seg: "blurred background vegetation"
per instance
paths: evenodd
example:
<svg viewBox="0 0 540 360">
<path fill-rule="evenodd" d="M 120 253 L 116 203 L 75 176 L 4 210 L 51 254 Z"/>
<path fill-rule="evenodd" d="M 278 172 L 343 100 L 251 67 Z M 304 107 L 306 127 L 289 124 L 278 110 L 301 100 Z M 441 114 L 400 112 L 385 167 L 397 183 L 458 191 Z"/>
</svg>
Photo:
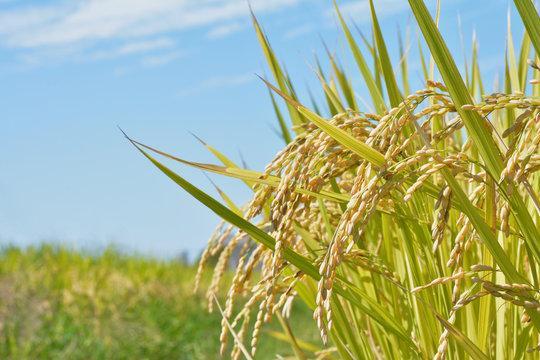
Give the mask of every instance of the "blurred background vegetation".
<svg viewBox="0 0 540 360">
<path fill-rule="evenodd" d="M 221 316 L 217 308 L 209 315 L 206 302 L 203 291 L 193 294 L 193 281 L 196 269 L 179 259 L 165 261 L 133 255 L 124 255 L 111 248 L 99 254 L 77 252 L 56 246 L 45 245 L 22 250 L 14 247 L 4 248 L 0 254 L 0 359 L 27 359 L 44 358 L 67 359 L 209 359 L 218 358 L 220 322 Z M 277 338 L 275 332 L 282 332 L 278 321 L 274 320 L 261 342 L 258 359 L 275 358 L 276 353 L 287 355 L 292 351 L 285 341 Z M 312 323 L 310 310 L 299 303 L 290 320 L 294 332 L 301 338 L 319 344 L 318 336 Z"/>
</svg>

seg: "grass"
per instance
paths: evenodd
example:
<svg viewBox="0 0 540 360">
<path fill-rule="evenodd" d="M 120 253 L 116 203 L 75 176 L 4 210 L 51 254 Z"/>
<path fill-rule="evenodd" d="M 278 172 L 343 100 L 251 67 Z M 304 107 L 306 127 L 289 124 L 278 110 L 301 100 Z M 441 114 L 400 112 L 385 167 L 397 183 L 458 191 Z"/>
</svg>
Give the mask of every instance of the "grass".
<svg viewBox="0 0 540 360">
<path fill-rule="evenodd" d="M 135 256 L 123 255 L 113 250 L 94 255 L 51 246 L 25 249 L 6 248 L 0 252 L 0 359 L 34 359 L 38 358 L 75 359 L 206 359 L 217 358 L 219 349 L 219 329 L 221 317 L 218 311 L 208 314 L 203 292 L 192 293 L 196 269 L 178 261 L 161 261 Z M 310 323 L 308 308 L 298 305 L 298 314 L 294 329 L 301 332 L 312 341 L 317 342 L 315 329 Z M 273 358 L 275 353 L 286 355 L 293 353 L 287 348 L 283 351 L 284 342 L 268 332 L 260 358 Z M 276 319 L 269 330 L 281 333 L 281 327 Z M 206 285 L 209 279 L 206 275 L 201 282 Z"/>
<path fill-rule="evenodd" d="M 262 171 L 242 169 L 214 148 L 208 148 L 222 165 L 194 163 L 128 138 L 133 145 L 160 171 L 229 224 L 219 228 L 202 257 L 199 270 L 205 271 L 207 257 L 219 256 L 207 294 L 210 299 L 227 284 L 220 338 L 222 354 L 230 350 L 233 359 L 259 357 L 261 330 L 274 318 L 288 318 L 290 299 L 301 299 L 312 311 L 324 346 L 309 349 L 301 344 L 301 334 L 285 331 L 296 357 L 307 358 L 325 353 L 326 358 L 363 359 L 527 359 L 540 357 L 540 244 L 540 62 L 538 58 L 540 19 L 531 0 L 514 0 L 526 30 L 519 46 L 515 46 L 509 23 L 506 43 L 505 70 L 493 93 L 486 92 L 475 39 L 464 69 L 459 69 L 437 26 L 439 9 L 433 18 L 422 0 L 408 0 L 419 33 L 418 48 L 425 84 L 415 91 L 410 90 L 407 56 L 400 38 L 401 58 L 393 63 L 378 21 L 374 1 L 370 0 L 372 36 L 357 41 L 336 4 L 336 13 L 355 62 L 371 97 L 360 102 L 350 80 L 352 75 L 342 68 L 335 55 L 328 52 L 328 71 L 317 59 L 317 74 L 324 102 L 308 106 L 300 99 L 289 74 L 285 72 L 255 16 L 252 22 L 274 80 L 262 79 L 270 94 L 285 146 Z M 220 188 L 221 203 L 165 165 L 158 157 L 244 181 L 254 191 L 252 200 L 243 206 L 234 203 Z M 223 279 L 232 255 L 240 259 L 231 280 Z"/>
</svg>

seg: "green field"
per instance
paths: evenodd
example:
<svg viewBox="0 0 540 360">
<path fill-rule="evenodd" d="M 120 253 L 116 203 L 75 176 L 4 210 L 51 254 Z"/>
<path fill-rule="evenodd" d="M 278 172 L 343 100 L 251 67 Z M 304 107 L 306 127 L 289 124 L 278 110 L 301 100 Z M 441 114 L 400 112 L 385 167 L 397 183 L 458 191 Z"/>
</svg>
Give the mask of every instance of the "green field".
<svg viewBox="0 0 540 360">
<path fill-rule="evenodd" d="M 220 318 L 218 310 L 211 314 L 206 311 L 205 286 L 197 294 L 193 294 L 194 268 L 177 261 L 162 261 L 135 256 L 122 255 L 112 249 L 97 255 L 77 252 L 51 246 L 24 249 L 4 248 L 0 254 L 0 359 L 32 359 L 39 358 L 72 359 L 218 359 Z M 297 305 L 291 325 L 299 337 L 314 342 L 318 341 L 309 310 Z M 267 332 L 263 337 L 256 359 L 275 358 L 275 354 L 291 355 L 292 351 L 288 343 L 277 339 Z M 281 331 L 279 323 L 274 320 L 266 329 Z"/>
</svg>

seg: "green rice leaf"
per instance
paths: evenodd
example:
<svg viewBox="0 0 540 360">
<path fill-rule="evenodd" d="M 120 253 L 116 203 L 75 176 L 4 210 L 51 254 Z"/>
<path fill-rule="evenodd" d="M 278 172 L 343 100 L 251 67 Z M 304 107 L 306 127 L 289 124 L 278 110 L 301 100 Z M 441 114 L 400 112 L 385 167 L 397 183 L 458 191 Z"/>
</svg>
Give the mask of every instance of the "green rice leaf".
<svg viewBox="0 0 540 360">
<path fill-rule="evenodd" d="M 525 26 L 527 32 L 538 55 L 540 56 L 540 18 L 537 10 L 531 0 L 513 0 L 516 7 Z"/>
<path fill-rule="evenodd" d="M 270 44 L 253 12 L 251 14 L 254 27 L 260 44 L 263 50 L 266 59 L 273 75 L 281 90 L 291 96 L 295 98 L 294 89 L 288 86 L 290 82 L 281 67 L 270 45 Z M 287 106 L 292 123 L 295 126 L 302 124 L 303 120 L 294 108 L 287 104 Z"/>
<path fill-rule="evenodd" d="M 247 221 L 183 178 L 152 157 L 134 142 L 128 138 L 137 149 L 164 174 L 212 211 L 217 215 L 234 226 L 244 231 L 253 239 L 271 250 L 275 250 L 275 239 L 271 236 L 251 223 Z M 412 349 L 416 350 L 416 346 L 407 333 L 388 313 L 382 306 L 357 290 L 353 292 L 349 289 L 336 286 L 335 289 L 336 293 L 352 302 L 358 309 L 378 323 L 384 328 L 397 336 Z M 284 247 L 283 252 L 283 257 L 288 261 L 310 277 L 316 280 L 321 279 L 317 269 L 311 262 L 311 261 L 288 247 Z M 340 278 L 340 282 L 345 280 Z"/>
<path fill-rule="evenodd" d="M 472 359 L 485 360 L 489 360 L 489 357 L 484 353 L 465 335 L 457 328 L 449 322 L 440 316 L 436 315 L 438 319 L 441 323 L 448 331 L 452 336 L 460 345 L 471 357 Z"/>
<path fill-rule="evenodd" d="M 277 187 L 281 181 L 279 177 L 274 175 L 268 175 L 252 170 L 244 169 L 237 167 L 225 167 L 213 164 L 198 163 L 180 158 L 159 150 L 131 139 L 130 140 L 131 142 L 139 146 L 178 162 L 205 171 L 212 172 L 217 174 L 242 180 L 251 184 L 262 184 Z M 346 202 L 351 198 L 347 195 L 324 190 L 322 190 L 318 193 L 301 188 L 295 189 L 299 193 L 338 202 Z"/>
<path fill-rule="evenodd" d="M 297 108 L 300 113 L 337 141 L 374 165 L 379 167 L 383 165 L 384 161 L 384 156 L 380 153 L 362 142 L 356 139 L 345 131 L 336 127 L 294 100 L 289 97 L 264 79 L 261 78 L 269 87 L 275 91 L 287 101 Z"/>
<path fill-rule="evenodd" d="M 390 60 L 386 46 L 375 11 L 373 0 L 369 0 L 373 29 L 378 57 L 381 63 L 382 71 L 391 105 L 394 107 L 398 106 L 402 99 L 402 96 L 399 90 L 392 65 Z"/>
<path fill-rule="evenodd" d="M 352 53 L 359 69 L 363 77 L 370 94 L 375 107 L 379 113 L 383 113 L 386 109 L 383 97 L 376 84 L 372 73 L 358 45 L 352 35 L 340 12 L 335 0 L 334 1 L 334 5 L 336 12 Z"/>
<path fill-rule="evenodd" d="M 503 169 L 502 155 L 491 133 L 490 123 L 476 112 L 462 109 L 462 105 L 473 104 L 472 99 L 452 57 L 444 41 L 423 1 L 419 0 L 409 0 L 410 5 L 419 26 L 429 47 L 458 112 L 461 117 L 471 139 L 476 146 L 486 166 L 487 171 L 494 179 L 498 179 Z M 523 201 L 516 191 L 512 191 L 512 194 L 508 196 L 508 200 L 516 217 L 517 222 L 525 237 L 526 242 L 536 260 L 540 262 L 540 245 L 537 240 L 540 236 L 540 232 L 536 227 Z M 502 193 L 506 196 L 505 190 L 501 188 Z M 512 184 L 505 184 L 512 188 Z"/>
<path fill-rule="evenodd" d="M 281 131 L 281 135 L 283 140 L 286 144 L 290 143 L 292 140 L 288 127 L 275 100 L 274 94 L 270 91 L 269 90 L 269 95 L 271 99 L 272 105 Z"/>
</svg>

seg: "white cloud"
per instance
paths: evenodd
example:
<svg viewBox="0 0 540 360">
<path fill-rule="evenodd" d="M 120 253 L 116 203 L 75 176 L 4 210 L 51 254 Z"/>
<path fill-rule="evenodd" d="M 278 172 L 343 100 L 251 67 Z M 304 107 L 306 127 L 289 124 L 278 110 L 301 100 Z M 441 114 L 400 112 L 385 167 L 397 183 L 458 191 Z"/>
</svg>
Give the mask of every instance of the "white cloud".
<svg viewBox="0 0 540 360">
<path fill-rule="evenodd" d="M 89 59 L 95 60 L 110 59 L 130 55 L 146 53 L 151 51 L 167 49 L 173 48 L 175 46 L 175 42 L 169 38 L 162 37 L 150 40 L 134 41 L 126 43 L 116 48 L 98 51 L 88 56 Z"/>
<path fill-rule="evenodd" d="M 11 37 L 24 32 L 32 32 L 62 17 L 67 15 L 72 8 L 66 5 L 58 6 L 51 6 L 50 5 L 37 7 L 35 6 L 12 10 L 4 11 L 0 11 L 0 35 L 5 43 Z"/>
<path fill-rule="evenodd" d="M 338 4 L 341 12 L 347 19 L 352 19 L 358 23 L 363 23 L 371 21 L 370 5 L 368 0 L 355 0 Z M 408 0 L 376 0 L 374 3 L 377 16 L 380 19 L 401 13 L 410 11 L 410 6 Z M 426 4 L 431 11 L 433 11 L 436 4 L 436 0 L 425 0 Z M 446 0 L 441 2 L 442 7 L 456 3 L 463 0 Z M 335 14 L 333 8 L 328 14 L 334 16 Z"/>
<path fill-rule="evenodd" d="M 370 21 L 370 6 L 368 0 L 361 0 L 359 1 L 355 1 L 339 4 L 340 12 L 347 18 L 354 19 L 355 22 L 361 23 Z M 409 9 L 408 1 L 404 0 L 378 0 L 374 2 L 377 15 L 380 18 L 396 14 Z M 332 16 L 335 14 L 333 10 L 331 12 Z"/>
<path fill-rule="evenodd" d="M 122 65 L 114 69 L 114 75 L 119 77 L 124 76 L 135 71 L 139 70 L 141 67 L 146 68 L 153 68 L 166 65 L 176 60 L 186 56 L 186 52 L 172 48 L 167 51 L 163 52 L 159 52 L 156 54 L 148 54 L 139 59 L 136 63 L 132 63 L 127 65 Z"/>
<path fill-rule="evenodd" d="M 171 62 L 180 58 L 185 55 L 183 51 L 172 51 L 172 52 L 144 57 L 141 61 L 141 65 L 145 67 L 155 67 L 165 65 Z"/>
<path fill-rule="evenodd" d="M 70 61 L 92 61 L 110 59 L 130 55 L 146 55 L 138 64 L 147 67 L 159 66 L 170 62 L 187 53 L 168 38 L 176 38 L 184 31 L 202 27 L 208 39 L 218 39 L 239 31 L 246 25 L 250 13 L 247 0 L 55 0 L 26 6 L 23 1 L 0 10 L 0 48 L 10 48 L 18 64 L 27 67 L 34 67 L 46 63 Z M 250 0 L 251 4 L 257 14 L 261 14 L 293 6 L 302 0 Z"/>
<path fill-rule="evenodd" d="M 42 5 L 0 12 L 0 42 L 15 48 L 32 48 L 48 46 L 57 46 L 106 40 L 132 38 L 154 35 L 166 32 L 178 31 L 199 26 L 209 26 L 245 17 L 249 14 L 246 0 L 82 0 L 75 2 L 61 2 L 56 5 Z M 252 0 L 251 4 L 258 13 L 272 11 L 296 4 L 299 0 Z"/>
<path fill-rule="evenodd" d="M 304 24 L 289 30 L 284 34 L 284 38 L 289 40 L 292 39 L 311 33 L 314 29 L 313 25 L 309 24 Z"/>
<path fill-rule="evenodd" d="M 218 76 L 210 78 L 206 80 L 195 86 L 190 87 L 182 90 L 178 92 L 178 96 L 185 96 L 197 94 L 201 93 L 205 91 L 220 88 L 229 88 L 238 86 L 254 81 L 256 78 L 255 72 L 246 73 L 234 75 Z"/>
<path fill-rule="evenodd" d="M 233 23 L 221 25 L 211 29 L 206 35 L 208 38 L 213 39 L 217 39 L 225 37 L 229 35 L 237 32 L 245 28 L 245 24 L 238 22 L 234 22 L 236 23 Z"/>
</svg>

